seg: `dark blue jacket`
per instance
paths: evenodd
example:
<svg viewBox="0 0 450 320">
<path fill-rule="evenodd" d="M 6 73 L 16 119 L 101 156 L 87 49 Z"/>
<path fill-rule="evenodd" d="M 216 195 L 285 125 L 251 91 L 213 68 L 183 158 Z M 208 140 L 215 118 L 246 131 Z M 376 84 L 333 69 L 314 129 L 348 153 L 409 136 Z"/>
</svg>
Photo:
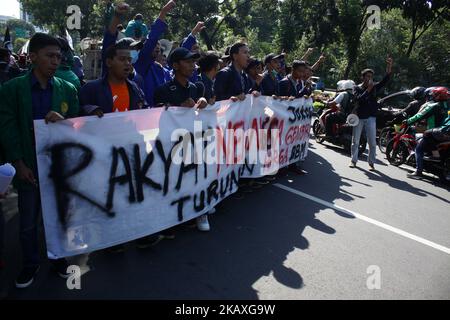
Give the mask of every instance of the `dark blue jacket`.
<svg viewBox="0 0 450 320">
<path fill-rule="evenodd" d="M 261 83 L 261 94 L 265 96 L 279 95 L 279 90 L 278 81 L 276 77 L 274 80 L 268 71 L 266 71 L 263 76 L 263 79 Z"/>
<path fill-rule="evenodd" d="M 312 93 L 312 89 L 307 87 L 303 85 L 301 81 L 300 80 L 296 86 L 291 79 L 289 75 L 279 82 L 279 95 L 282 96 L 292 96 L 296 98 L 301 98 L 305 96 L 310 96 Z"/>
<path fill-rule="evenodd" d="M 298 93 L 298 89 L 299 85 L 294 82 L 289 75 L 279 82 L 279 95 L 282 96 L 291 96 L 296 97 Z"/>
<path fill-rule="evenodd" d="M 231 65 L 226 67 L 219 71 L 216 77 L 213 88 L 217 101 L 225 100 L 229 99 L 233 96 L 237 96 L 243 93 L 246 94 L 251 93 L 252 89 L 252 84 L 247 74 L 246 75 L 243 71 L 240 75 L 233 65 Z M 241 78 L 242 76 L 243 84 Z"/>
<path fill-rule="evenodd" d="M 214 97 L 214 92 L 213 88 L 214 84 L 214 81 L 212 80 L 206 75 L 202 73 L 198 77 L 197 82 L 202 82 L 204 86 L 204 95 L 203 95 L 207 100 L 208 101 L 212 98 Z"/>
<path fill-rule="evenodd" d="M 151 106 L 154 103 L 153 98 L 155 89 L 167 82 L 168 78 L 167 73 L 161 65 L 155 62 L 152 55 L 158 41 L 161 36 L 167 28 L 167 24 L 163 21 L 157 18 L 152 25 L 143 48 L 139 53 L 138 59 L 134 65 L 136 72 L 142 76 L 144 80 L 144 93 L 147 101 Z"/>
<path fill-rule="evenodd" d="M 98 79 L 87 83 L 81 88 L 80 95 L 80 102 L 81 110 L 86 116 L 99 107 L 101 108 L 104 113 L 109 113 L 113 111 L 113 102 L 112 93 L 107 78 L 103 77 L 102 79 Z M 143 91 L 138 86 L 136 83 L 127 79 L 127 83 L 129 91 L 130 101 L 130 110 L 135 110 L 149 107 L 145 99 Z"/>
</svg>

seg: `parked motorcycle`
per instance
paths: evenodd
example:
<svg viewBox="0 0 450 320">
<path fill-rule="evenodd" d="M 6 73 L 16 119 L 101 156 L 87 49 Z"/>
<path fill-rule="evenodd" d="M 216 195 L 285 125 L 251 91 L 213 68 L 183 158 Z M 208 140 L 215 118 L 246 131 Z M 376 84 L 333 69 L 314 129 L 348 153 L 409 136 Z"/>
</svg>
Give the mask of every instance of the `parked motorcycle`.
<svg viewBox="0 0 450 320">
<path fill-rule="evenodd" d="M 333 112 L 339 111 L 334 105 L 331 109 L 326 109 L 318 114 L 319 118 L 314 121 L 313 126 L 313 131 L 315 139 L 318 143 L 323 144 L 325 141 L 336 145 L 342 146 L 346 151 L 350 153 L 351 149 L 352 139 L 352 133 L 353 127 L 346 123 L 334 124 L 333 129 L 333 133 L 332 137 L 326 138 L 325 133 L 326 120 L 326 116 Z M 363 132 L 360 139 L 360 144 L 358 149 L 359 155 L 362 155 L 366 149 L 367 143 L 367 138 Z"/>
</svg>

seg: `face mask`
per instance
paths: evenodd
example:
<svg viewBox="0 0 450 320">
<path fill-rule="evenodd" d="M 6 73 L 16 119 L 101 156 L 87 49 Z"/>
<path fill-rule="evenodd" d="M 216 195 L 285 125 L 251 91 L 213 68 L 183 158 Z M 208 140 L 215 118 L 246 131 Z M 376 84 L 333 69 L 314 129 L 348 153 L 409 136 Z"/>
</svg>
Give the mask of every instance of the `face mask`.
<svg viewBox="0 0 450 320">
<path fill-rule="evenodd" d="M 278 73 L 274 70 L 272 70 L 272 75 L 273 77 L 277 77 Z"/>
<path fill-rule="evenodd" d="M 139 53 L 140 52 L 136 50 L 132 50 L 131 52 L 130 50 L 130 54 L 132 59 L 131 63 L 134 64 L 135 64 L 138 58 Z"/>
</svg>

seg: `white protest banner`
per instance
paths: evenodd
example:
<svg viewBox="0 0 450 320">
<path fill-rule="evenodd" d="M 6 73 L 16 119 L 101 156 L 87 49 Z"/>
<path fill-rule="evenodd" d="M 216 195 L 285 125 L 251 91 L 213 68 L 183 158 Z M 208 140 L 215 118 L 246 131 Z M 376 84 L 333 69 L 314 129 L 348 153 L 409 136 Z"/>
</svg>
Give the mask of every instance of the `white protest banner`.
<svg viewBox="0 0 450 320">
<path fill-rule="evenodd" d="M 246 100 L 239 102 L 222 101 L 203 110 L 172 107 L 106 114 L 103 118 L 85 117 L 70 119 L 54 124 L 45 124 L 43 120 L 35 121 L 36 149 L 42 205 L 48 253 L 51 259 L 87 253 L 152 234 L 204 214 L 229 195 L 237 191 L 239 177 L 259 177 L 269 173 L 275 173 L 278 168 L 305 159 L 307 150 L 312 110 L 311 98 L 280 102 L 268 97 L 255 98 L 248 94 Z"/>
</svg>

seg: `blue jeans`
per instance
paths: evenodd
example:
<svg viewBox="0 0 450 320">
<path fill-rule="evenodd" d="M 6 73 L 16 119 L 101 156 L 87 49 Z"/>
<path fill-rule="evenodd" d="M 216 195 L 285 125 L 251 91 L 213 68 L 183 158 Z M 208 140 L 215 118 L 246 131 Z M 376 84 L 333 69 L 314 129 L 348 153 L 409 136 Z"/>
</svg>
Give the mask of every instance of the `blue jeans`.
<svg viewBox="0 0 450 320">
<path fill-rule="evenodd" d="M 360 139 L 364 126 L 366 130 L 366 135 L 369 147 L 369 154 L 368 161 L 370 165 L 374 164 L 376 160 L 376 117 L 370 117 L 367 119 L 360 119 L 357 126 L 353 127 L 352 141 L 351 154 L 352 162 L 357 163 L 358 159 L 358 152 L 360 141 Z"/>
<path fill-rule="evenodd" d="M 40 197 L 38 188 L 34 188 L 30 190 L 22 189 L 18 189 L 18 206 L 20 221 L 20 240 L 22 249 L 23 261 L 23 267 L 33 267 L 38 266 L 40 261 L 39 255 L 38 229 L 40 206 Z"/>
<path fill-rule="evenodd" d="M 417 145 L 415 150 L 416 160 L 416 169 L 418 172 L 422 172 L 423 170 L 424 164 L 424 160 L 425 146 L 426 142 L 425 138 L 422 138 Z"/>
</svg>

